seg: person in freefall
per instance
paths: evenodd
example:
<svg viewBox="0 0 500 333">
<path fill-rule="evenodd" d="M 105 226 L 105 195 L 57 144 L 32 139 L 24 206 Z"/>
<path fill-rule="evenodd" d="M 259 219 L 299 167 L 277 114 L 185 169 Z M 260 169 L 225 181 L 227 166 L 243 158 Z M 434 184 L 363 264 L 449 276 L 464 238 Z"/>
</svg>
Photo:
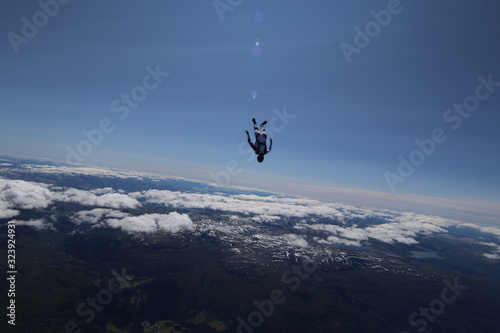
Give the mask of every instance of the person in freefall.
<svg viewBox="0 0 500 333">
<path fill-rule="evenodd" d="M 265 120 L 260 126 L 260 131 L 255 119 L 254 117 L 252 120 L 254 125 L 255 143 L 256 144 L 252 143 L 248 130 L 245 130 L 249 144 L 257 155 L 258 162 L 262 163 L 264 159 L 264 155 L 268 154 L 272 149 L 272 144 L 273 142 L 271 137 L 270 139 L 270 144 L 268 149 L 266 144 L 267 138 L 267 134 L 264 126 L 268 123 Z"/>
</svg>

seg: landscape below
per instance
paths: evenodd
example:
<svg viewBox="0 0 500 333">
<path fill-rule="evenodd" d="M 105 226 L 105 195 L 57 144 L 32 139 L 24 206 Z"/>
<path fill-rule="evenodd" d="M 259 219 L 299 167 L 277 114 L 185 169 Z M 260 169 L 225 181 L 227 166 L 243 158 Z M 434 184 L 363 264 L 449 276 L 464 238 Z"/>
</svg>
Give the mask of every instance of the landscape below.
<svg viewBox="0 0 500 333">
<path fill-rule="evenodd" d="M 419 214 L 324 202 L 240 188 L 224 188 L 208 183 L 173 177 L 100 168 L 70 166 L 45 160 L 3 156 L 0 160 L 0 207 L 2 270 L 7 272 L 7 223 L 15 224 L 16 263 L 15 302 L 15 327 L 2 320 L 0 330 L 4 332 L 354 332 L 499 332 L 498 301 L 500 297 L 500 230 Z M 9 280 L 0 281 L 2 308 L 8 308 Z"/>
</svg>

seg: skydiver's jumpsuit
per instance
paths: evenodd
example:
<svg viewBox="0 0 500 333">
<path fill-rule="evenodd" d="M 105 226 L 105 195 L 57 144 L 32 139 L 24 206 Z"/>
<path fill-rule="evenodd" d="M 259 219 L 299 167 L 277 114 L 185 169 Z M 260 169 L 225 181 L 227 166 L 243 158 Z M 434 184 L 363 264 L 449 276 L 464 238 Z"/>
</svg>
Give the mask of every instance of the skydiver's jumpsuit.
<svg viewBox="0 0 500 333">
<path fill-rule="evenodd" d="M 254 123 L 255 144 L 252 143 L 249 134 L 247 134 L 248 143 L 252 148 L 257 155 L 265 155 L 272 151 L 272 140 L 268 150 L 266 142 L 267 140 L 267 134 L 264 125 L 261 125 L 261 127 L 260 132 L 256 123 Z"/>
</svg>

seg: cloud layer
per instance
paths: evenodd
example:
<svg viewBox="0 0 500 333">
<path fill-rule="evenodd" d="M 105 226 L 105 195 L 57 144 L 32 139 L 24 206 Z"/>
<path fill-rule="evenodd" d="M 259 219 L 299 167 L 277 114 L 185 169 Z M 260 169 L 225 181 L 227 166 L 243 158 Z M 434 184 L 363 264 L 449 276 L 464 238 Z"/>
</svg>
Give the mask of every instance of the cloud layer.
<svg viewBox="0 0 500 333">
<path fill-rule="evenodd" d="M 175 192 L 164 190 L 149 190 L 129 194 L 134 198 L 143 202 L 154 203 L 176 208 L 190 208 L 207 209 L 253 216 L 252 220 L 256 222 L 263 222 L 276 221 L 284 218 L 297 218 L 301 221 L 294 226 L 297 231 L 309 229 L 318 232 L 322 235 L 317 237 L 318 242 L 324 244 L 339 244 L 353 246 L 361 246 L 363 242 L 367 242 L 372 239 L 391 244 L 396 242 L 406 244 L 416 244 L 418 236 L 447 232 L 444 228 L 457 222 L 437 217 L 413 213 L 401 213 L 384 210 L 376 210 L 364 207 L 356 207 L 349 205 L 322 202 L 317 200 L 270 196 L 265 197 L 254 195 L 235 195 L 229 196 L 220 194 L 216 195 Z M 282 237 L 290 244 L 304 248 L 308 242 L 304 239 L 289 234 Z M 356 221 L 365 222 L 371 218 L 370 226 L 357 226 Z M 375 219 L 385 221 L 385 223 L 374 223 Z M 314 223 L 322 220 L 326 223 Z"/>
<path fill-rule="evenodd" d="M 110 189 L 99 189 L 91 191 L 86 191 L 73 188 L 65 188 L 55 187 L 48 184 L 18 180 L 9 180 L 0 178 L 0 218 L 11 218 L 20 214 L 19 210 L 23 209 L 27 210 L 32 209 L 44 209 L 57 202 L 72 202 L 90 206 L 106 207 L 118 209 L 130 208 L 131 209 L 139 207 L 140 203 L 136 200 L 124 194 L 116 193 Z"/>
<path fill-rule="evenodd" d="M 190 216 L 172 211 L 166 214 L 144 212 L 145 205 L 157 204 L 172 210 L 194 209 L 216 211 L 223 216 L 228 216 L 228 222 L 216 221 L 209 228 L 229 231 L 228 224 L 234 223 L 240 228 L 248 226 L 263 234 L 263 228 L 270 223 L 283 230 L 285 225 L 291 226 L 284 234 L 270 235 L 278 241 L 293 247 L 304 249 L 313 246 L 363 246 L 375 241 L 391 244 L 397 243 L 410 245 L 419 243 L 418 237 L 448 232 L 450 226 L 473 228 L 500 237 L 500 229 L 492 227 L 483 227 L 428 215 L 352 206 L 344 204 L 330 203 L 310 199 L 279 196 L 263 196 L 243 194 L 233 195 L 221 193 L 205 194 L 153 189 L 144 191 L 128 193 L 108 187 L 89 190 L 55 186 L 48 184 L 18 180 L 9 180 L 0 178 L 0 218 L 7 219 L 16 217 L 24 210 L 48 209 L 52 205 L 60 203 L 77 203 L 90 208 L 71 214 L 70 219 L 76 225 L 90 225 L 95 228 L 100 227 L 118 228 L 128 233 L 144 233 L 193 231 L 197 229 L 197 224 L 191 220 Z M 43 219 L 24 221 L 17 221 L 18 225 L 30 226 L 37 229 L 53 228 L 52 224 Z M 492 251 L 484 254 L 488 259 L 500 259 L 498 247 L 493 243 L 488 243 Z"/>
<path fill-rule="evenodd" d="M 0 178 L 0 218 L 9 218 L 17 216 L 19 213 L 19 209 L 36 209 L 48 207 L 52 202 L 52 192 L 48 189 L 48 185 L 17 180 L 7 180 Z"/>
<path fill-rule="evenodd" d="M 154 189 L 152 190 L 131 193 L 130 196 L 138 200 L 150 203 L 162 204 L 169 207 L 178 208 L 208 209 L 220 211 L 259 216 L 265 221 L 278 219 L 284 217 L 291 217 L 302 218 L 315 216 L 320 217 L 341 220 L 351 215 L 349 212 L 343 212 L 338 209 L 351 208 L 347 205 L 330 204 L 314 200 L 306 199 L 286 198 L 274 196 L 240 195 L 206 194 L 176 192 L 165 190 L 158 190 Z"/>
<path fill-rule="evenodd" d="M 55 230 L 52 223 L 48 223 L 43 219 L 33 219 L 26 221 L 12 220 L 15 224 L 17 226 L 28 226 L 38 230 L 48 229 Z"/>
<path fill-rule="evenodd" d="M 180 214 L 176 212 L 172 212 L 167 214 L 147 214 L 135 216 L 113 209 L 95 208 L 95 209 L 77 212 L 71 218 L 72 222 L 78 225 L 86 224 L 90 224 L 94 227 L 106 227 L 119 228 L 126 232 L 133 233 L 137 232 L 152 233 L 159 231 L 163 231 L 172 233 L 176 233 L 182 231 L 190 231 L 194 229 L 194 224 L 190 217 L 186 214 Z"/>
</svg>

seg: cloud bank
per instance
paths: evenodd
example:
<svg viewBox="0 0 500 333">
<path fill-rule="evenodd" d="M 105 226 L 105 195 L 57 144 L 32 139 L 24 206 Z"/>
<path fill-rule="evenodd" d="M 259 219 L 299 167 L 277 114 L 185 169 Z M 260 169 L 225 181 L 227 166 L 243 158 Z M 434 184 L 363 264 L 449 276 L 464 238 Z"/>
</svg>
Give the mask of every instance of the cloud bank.
<svg viewBox="0 0 500 333">
<path fill-rule="evenodd" d="M 48 184 L 18 180 L 9 180 L 0 178 L 0 218 L 11 218 L 20 214 L 19 210 L 44 209 L 57 202 L 71 202 L 78 203 L 82 205 L 104 207 L 119 209 L 123 209 L 127 208 L 131 209 L 138 208 L 141 203 L 125 194 L 116 193 L 111 189 L 99 189 L 91 191 L 86 191 L 73 188 L 62 188 L 53 186 Z"/>
<path fill-rule="evenodd" d="M 55 230 L 52 223 L 48 223 L 43 219 L 32 219 L 27 221 L 11 220 L 14 222 L 16 226 L 28 226 L 38 230 L 48 229 Z"/>
<path fill-rule="evenodd" d="M 162 231 L 173 233 L 184 231 L 192 231 L 194 228 L 194 224 L 190 217 L 186 214 L 180 214 L 176 212 L 172 212 L 167 214 L 147 214 L 135 216 L 118 210 L 110 209 L 97 208 L 91 210 L 76 212 L 71 218 L 72 222 L 78 225 L 86 224 L 90 224 L 94 227 L 107 227 L 118 228 L 129 233 L 134 233 L 138 232 L 151 233 Z"/>
<path fill-rule="evenodd" d="M 19 216 L 22 210 L 37 210 L 50 209 L 51 205 L 63 203 L 77 203 L 90 208 L 71 214 L 69 219 L 76 225 L 90 225 L 95 228 L 102 227 L 118 228 L 128 233 L 142 233 L 194 231 L 197 227 L 188 214 L 181 214 L 174 211 L 167 214 L 151 213 L 144 214 L 144 205 L 157 204 L 174 210 L 185 209 L 194 209 L 216 211 L 227 217 L 227 222 L 215 221 L 211 228 L 229 231 L 227 223 L 234 223 L 240 228 L 254 224 L 252 228 L 259 229 L 270 223 L 280 228 L 288 225 L 293 227 L 276 238 L 290 246 L 304 249 L 312 246 L 327 245 L 363 246 L 375 241 L 391 244 L 397 243 L 410 245 L 418 243 L 418 238 L 422 236 L 447 233 L 450 226 L 473 228 L 500 237 L 500 229 L 492 227 L 484 227 L 429 215 L 353 206 L 345 204 L 331 203 L 310 199 L 279 196 L 264 196 L 244 194 L 233 195 L 221 193 L 207 194 L 152 189 L 144 191 L 128 193 L 108 187 L 85 190 L 67 187 L 58 187 L 48 184 L 18 180 L 0 179 L 0 219 L 9 219 Z M 19 225 L 29 226 L 36 229 L 53 228 L 52 224 L 42 219 L 37 220 L 17 221 Z M 492 246 L 491 251 L 483 255 L 490 259 L 500 259 L 499 247 Z"/>
</svg>

